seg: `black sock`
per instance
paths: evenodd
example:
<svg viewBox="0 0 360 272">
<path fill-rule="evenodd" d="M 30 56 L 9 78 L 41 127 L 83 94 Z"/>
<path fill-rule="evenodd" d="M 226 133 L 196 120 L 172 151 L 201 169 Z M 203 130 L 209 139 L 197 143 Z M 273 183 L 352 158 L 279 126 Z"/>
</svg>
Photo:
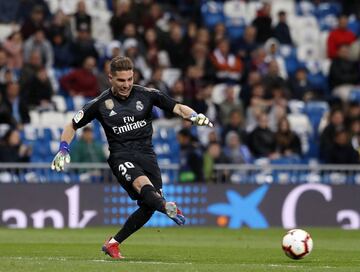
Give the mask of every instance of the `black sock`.
<svg viewBox="0 0 360 272">
<path fill-rule="evenodd" d="M 150 207 L 156 210 L 166 214 L 165 205 L 166 202 L 164 198 L 161 196 L 160 195 L 152 185 L 146 185 L 142 187 L 140 194 L 144 203 Z"/>
<path fill-rule="evenodd" d="M 141 205 L 135 212 L 131 214 L 120 231 L 114 236 L 114 239 L 120 243 L 122 242 L 139 229 L 150 219 L 154 212 L 154 210 L 150 208 L 145 205 Z"/>
</svg>

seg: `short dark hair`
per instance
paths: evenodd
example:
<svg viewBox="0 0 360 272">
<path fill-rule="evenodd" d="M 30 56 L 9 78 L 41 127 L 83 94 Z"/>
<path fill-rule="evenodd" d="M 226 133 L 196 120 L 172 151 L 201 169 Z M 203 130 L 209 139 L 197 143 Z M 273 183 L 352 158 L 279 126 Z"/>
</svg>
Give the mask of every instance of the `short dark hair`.
<svg viewBox="0 0 360 272">
<path fill-rule="evenodd" d="M 127 57 L 121 56 L 117 56 L 111 60 L 110 69 L 111 73 L 113 74 L 118 71 L 126 71 L 133 70 L 133 63 L 131 59 Z"/>
</svg>

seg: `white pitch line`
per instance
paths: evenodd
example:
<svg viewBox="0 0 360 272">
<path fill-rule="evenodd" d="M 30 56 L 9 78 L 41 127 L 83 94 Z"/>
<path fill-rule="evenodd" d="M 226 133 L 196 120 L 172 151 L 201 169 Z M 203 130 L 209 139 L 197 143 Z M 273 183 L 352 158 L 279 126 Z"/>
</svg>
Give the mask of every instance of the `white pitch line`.
<svg viewBox="0 0 360 272">
<path fill-rule="evenodd" d="M 171 262 L 152 261 L 128 261 L 124 260 L 123 262 L 125 263 L 140 264 L 151 264 L 158 265 L 156 264 L 171 265 L 184 265 L 184 264 L 188 265 L 192 265 L 192 263 L 188 262 L 179 263 Z M 97 262 L 107 262 L 114 263 L 114 261 L 110 260 L 106 260 L 100 259 L 98 260 L 92 260 L 90 261 Z"/>
<path fill-rule="evenodd" d="M 28 256 L 22 257 L 21 256 L 17 257 L 10 256 L 8 257 L 4 256 L 0 256 L 0 259 L 24 260 L 35 260 L 40 261 L 38 260 L 55 261 L 69 261 L 71 260 L 76 261 L 81 260 L 73 258 L 57 257 L 26 257 Z M 192 263 L 188 262 L 179 263 L 173 262 L 150 261 L 124 261 L 124 263 L 143 264 L 151 264 L 158 265 L 156 264 L 171 265 L 184 265 L 184 264 L 188 265 L 192 265 Z M 92 259 L 91 262 L 102 262 L 115 263 L 114 260 L 108 259 L 110 260 L 100 259 Z"/>
</svg>

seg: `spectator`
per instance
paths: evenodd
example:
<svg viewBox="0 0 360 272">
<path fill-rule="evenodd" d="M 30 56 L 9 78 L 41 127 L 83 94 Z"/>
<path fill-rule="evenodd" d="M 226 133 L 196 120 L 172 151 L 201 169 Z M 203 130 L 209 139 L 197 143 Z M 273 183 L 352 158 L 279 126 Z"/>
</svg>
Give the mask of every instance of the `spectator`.
<svg viewBox="0 0 360 272">
<path fill-rule="evenodd" d="M 208 48 L 209 49 L 211 45 L 211 36 L 209 31 L 210 30 L 204 27 L 200 27 L 199 29 L 198 27 L 196 38 L 194 42 L 194 43 L 198 43 L 202 44 Z"/>
<path fill-rule="evenodd" d="M 48 68 L 52 67 L 54 62 L 54 58 L 53 49 L 49 41 L 46 39 L 45 34 L 43 29 L 37 29 L 31 37 L 25 42 L 24 47 L 24 58 L 25 62 L 28 62 L 30 58 L 31 52 L 36 51 L 40 53 L 43 65 L 44 65 Z"/>
<path fill-rule="evenodd" d="M 197 141 L 191 133 L 189 129 L 182 129 L 177 133 L 177 137 L 180 147 L 180 159 L 179 182 L 200 182 L 204 181 L 203 174 L 203 157 L 202 152 L 199 146 Z"/>
<path fill-rule="evenodd" d="M 82 132 L 81 137 L 73 146 L 71 150 L 71 154 L 72 162 L 76 162 L 83 163 L 87 162 L 88 163 L 105 162 L 106 159 L 102 145 L 94 139 L 93 129 L 88 126 L 83 128 Z"/>
<path fill-rule="evenodd" d="M 165 45 L 167 51 L 169 55 L 171 65 L 176 68 L 183 69 L 185 68 L 186 61 L 185 61 L 189 55 L 189 47 L 187 42 L 184 38 L 182 31 L 181 25 L 178 23 L 174 23 L 170 29 L 169 33 L 169 37 Z"/>
<path fill-rule="evenodd" d="M 243 37 L 240 38 L 232 43 L 233 52 L 236 52 L 237 56 L 244 62 L 248 70 L 249 68 L 250 70 L 251 58 L 252 53 L 258 46 L 258 45 L 256 41 L 256 28 L 250 25 L 245 28 L 245 29 Z"/>
<path fill-rule="evenodd" d="M 151 68 L 153 69 L 158 66 L 163 67 L 169 67 L 170 65 L 170 61 L 169 56 L 166 50 L 162 50 L 161 48 L 162 46 L 157 33 L 155 29 L 153 28 L 148 28 L 145 33 L 144 37 L 145 39 L 146 55 L 146 59 Z"/>
<path fill-rule="evenodd" d="M 240 81 L 243 70 L 243 65 L 240 59 L 236 56 L 230 52 L 229 40 L 224 39 L 219 41 L 218 41 L 217 45 L 213 52 L 212 51 L 211 58 L 212 62 L 215 67 L 216 71 L 216 80 L 219 82 L 233 83 L 237 83 Z"/>
<path fill-rule="evenodd" d="M 96 97 L 99 93 L 99 88 L 96 76 L 94 73 L 94 70 L 96 66 L 96 62 L 95 58 L 91 57 L 87 57 L 84 61 L 82 67 L 72 70 L 71 72 L 60 79 L 60 83 L 63 89 L 71 96 L 79 95 L 92 98 L 92 97 Z"/>
<path fill-rule="evenodd" d="M 267 40 L 264 46 L 266 53 L 265 62 L 269 64 L 269 66 L 270 66 L 272 61 L 276 61 L 278 67 L 279 73 L 279 77 L 280 75 L 283 79 L 287 79 L 288 76 L 284 58 L 281 56 L 280 51 L 280 45 L 278 41 L 274 38 L 269 38 L 271 39 Z M 272 67 L 267 67 L 269 69 Z"/>
<path fill-rule="evenodd" d="M 97 74 L 97 80 L 99 87 L 100 91 L 102 92 L 111 87 L 108 76 L 109 76 L 110 72 L 110 64 L 111 60 L 105 60 L 102 71 Z"/>
<path fill-rule="evenodd" d="M 111 43 L 110 41 L 106 47 L 106 51 L 105 56 L 107 59 L 111 59 L 115 57 L 120 56 L 122 54 L 122 50 L 121 46 L 122 46 L 121 42 L 117 40 L 112 40 Z"/>
<path fill-rule="evenodd" d="M 284 117 L 279 120 L 278 125 L 278 129 L 275 135 L 277 150 L 278 153 L 282 156 L 288 157 L 293 156 L 300 156 L 302 155 L 301 144 L 300 140 L 296 133 L 291 130 L 290 124 L 287 118 L 285 117 Z"/>
<path fill-rule="evenodd" d="M 14 129 L 9 129 L 5 134 L 1 140 L 0 145 L 0 162 L 10 162 L 14 163 L 25 162 L 29 162 L 31 153 L 31 149 L 27 146 L 22 143 L 20 138 L 20 134 L 18 130 Z"/>
<path fill-rule="evenodd" d="M 262 76 L 261 75 L 257 70 L 252 70 L 248 75 L 246 81 L 242 86 L 239 96 L 242 102 L 242 104 L 245 110 L 247 109 L 250 104 L 252 90 L 256 84 L 261 84 L 262 80 Z"/>
<path fill-rule="evenodd" d="M 219 181 L 222 183 L 228 182 L 229 178 L 229 171 L 227 170 L 219 170 L 215 171 L 215 167 L 214 169 L 215 164 L 226 164 L 230 163 L 229 157 L 228 159 L 222 150 L 222 146 L 217 142 L 210 142 L 204 155 L 204 162 L 203 166 L 204 176 L 206 182 L 215 182 Z"/>
<path fill-rule="evenodd" d="M 90 30 L 86 24 L 80 26 L 79 30 L 77 31 L 77 35 L 74 41 L 71 42 L 70 49 L 74 59 L 73 65 L 78 67 L 81 66 L 84 60 L 85 59 L 90 56 L 96 59 L 96 61 L 98 60 L 99 56 L 97 51 L 95 47 L 95 41 L 92 39 Z"/>
<path fill-rule="evenodd" d="M 139 45 L 137 40 L 133 38 L 129 38 L 124 41 L 123 46 L 125 56 L 129 57 L 133 62 L 135 68 L 140 70 L 145 79 L 149 80 L 151 77 L 151 70 L 146 61 L 144 57 L 140 52 L 139 48 L 138 47 Z"/>
<path fill-rule="evenodd" d="M 68 16 L 64 14 L 64 12 L 60 9 L 54 14 L 50 27 L 50 31 L 48 34 L 50 40 L 53 40 L 53 36 L 58 34 L 62 36 L 64 41 L 67 42 L 71 41 L 73 37 L 72 33 L 70 20 Z"/>
<path fill-rule="evenodd" d="M 21 32 L 17 31 L 16 31 L 9 35 L 9 36 L 3 43 L 2 45 L 7 54 L 7 65 L 10 69 L 14 69 L 18 70 L 22 67 L 23 63 L 23 42 L 21 34 Z"/>
<path fill-rule="evenodd" d="M 143 29 L 153 28 L 157 28 L 160 20 L 163 16 L 164 13 L 161 6 L 157 3 L 153 2 L 154 3 L 146 3 L 146 1 L 141 1 L 145 3 L 141 4 L 146 7 L 145 14 L 144 12 L 143 17 L 137 17 L 142 19 L 140 24 L 145 28 Z"/>
<path fill-rule="evenodd" d="M 44 7 L 39 5 L 36 5 L 32 8 L 30 17 L 25 20 L 22 25 L 20 31 L 24 40 L 26 41 L 29 37 L 33 35 L 37 30 L 42 29 L 46 29 L 46 24 L 45 20 Z M 26 1 L 21 1 L 24 2 L 28 2 Z"/>
<path fill-rule="evenodd" d="M 319 145 L 320 153 L 320 159 L 321 159 L 325 160 L 329 151 L 332 147 L 334 144 L 334 142 L 336 131 L 340 131 L 344 129 L 344 115 L 342 109 L 338 108 L 336 108 L 331 110 L 329 118 L 329 122 L 325 127 L 320 136 L 320 147 Z"/>
<path fill-rule="evenodd" d="M 187 78 L 196 81 L 201 81 L 212 82 L 215 75 L 215 68 L 213 64 L 208 56 L 208 48 L 203 44 L 199 42 L 194 43 L 191 49 L 190 55 L 187 59 L 188 62 L 186 66 L 186 74 Z"/>
<path fill-rule="evenodd" d="M 239 136 L 236 132 L 232 131 L 230 131 L 226 136 L 225 142 L 224 153 L 229 159 L 230 163 L 239 164 L 248 164 L 252 162 L 253 160 L 251 153 L 249 149 L 246 145 L 242 143 Z"/>
<path fill-rule="evenodd" d="M 158 67 L 154 69 L 151 77 L 148 83 L 147 82 L 148 86 L 150 83 L 153 87 L 154 88 L 162 91 L 168 94 L 170 93 L 170 90 L 167 84 L 163 79 L 163 69 L 159 67 Z"/>
<path fill-rule="evenodd" d="M 342 45 L 349 45 L 355 41 L 356 40 L 356 36 L 348 29 L 348 17 L 345 15 L 340 15 L 338 19 L 338 27 L 331 31 L 329 34 L 327 42 L 327 54 L 329 58 L 333 59 L 337 57 L 338 55 L 338 51 Z"/>
<path fill-rule="evenodd" d="M 70 44 L 67 40 L 63 35 L 63 34 L 59 32 L 60 33 L 53 33 L 51 43 L 52 41 L 52 45 L 54 54 L 54 68 L 58 68 L 61 69 L 70 67 L 72 65 L 74 61 L 73 59 L 73 55 L 71 51 Z"/>
<path fill-rule="evenodd" d="M 360 81 L 360 72 L 358 63 L 349 59 L 349 45 L 341 45 L 338 50 L 338 54 L 337 58 L 333 59 L 330 67 L 329 78 L 329 83 L 331 88 L 334 95 L 340 97 L 344 101 L 348 101 L 349 95 L 354 85 L 358 84 Z"/>
<path fill-rule="evenodd" d="M 224 88 L 223 92 L 222 97 L 223 95 L 223 100 L 219 105 L 219 114 L 220 124 L 224 124 L 228 123 L 230 115 L 231 112 L 236 110 L 237 111 L 243 112 L 243 108 L 241 102 L 238 98 L 239 86 L 235 85 L 228 85 Z M 212 96 L 213 100 L 214 98 L 214 93 Z"/>
<path fill-rule="evenodd" d="M 111 18 L 109 22 L 110 28 L 111 28 L 112 36 L 114 40 L 120 39 L 122 35 L 126 24 L 130 22 L 133 22 L 134 20 L 133 16 L 130 11 L 130 1 L 128 0 L 124 0 L 126 1 L 116 1 L 114 7 L 114 13 Z M 144 18 L 142 17 L 137 17 L 140 18 Z"/>
<path fill-rule="evenodd" d="M 330 146 L 327 153 L 325 155 L 325 162 L 331 164 L 358 164 L 359 162 L 359 153 L 354 149 L 349 140 L 349 136 L 347 131 L 343 129 L 339 129 L 341 130 L 336 131 L 333 145 Z"/>
<path fill-rule="evenodd" d="M 30 80 L 28 85 L 22 91 L 22 95 L 25 100 L 30 108 L 45 109 L 50 110 L 54 109 L 51 99 L 53 92 L 52 86 L 47 73 L 46 69 L 44 67 L 39 69 L 34 77 Z"/>
<path fill-rule="evenodd" d="M 304 67 L 299 67 L 296 71 L 294 76 L 290 79 L 290 97 L 293 99 L 301 100 L 305 100 L 305 101 L 309 100 L 315 96 L 312 85 L 309 81 L 308 78 L 308 73 L 306 68 Z"/>
<path fill-rule="evenodd" d="M 250 104 L 247 109 L 246 112 L 246 130 L 248 131 L 252 131 L 256 126 L 258 122 L 258 117 L 264 112 L 268 112 L 270 108 L 272 105 L 273 101 L 265 96 L 265 89 L 263 84 L 259 83 L 254 85 L 251 91 Z"/>
<path fill-rule="evenodd" d="M 291 36 L 289 27 L 287 23 L 287 16 L 285 11 L 281 10 L 278 14 L 278 18 L 279 22 L 278 23 L 274 29 L 274 37 L 278 40 L 280 44 L 292 45 L 293 44 Z"/>
<path fill-rule="evenodd" d="M 253 20 L 252 25 L 256 28 L 257 32 L 256 38 L 256 42 L 262 44 L 267 40 L 273 36 L 272 20 L 271 15 L 271 4 L 267 2 L 264 2 L 262 8 L 257 11 L 257 14 L 255 19 Z"/>
<path fill-rule="evenodd" d="M 269 121 L 268 117 L 266 113 L 261 113 L 258 118 L 258 124 L 256 128 L 249 134 L 248 141 L 251 152 L 256 158 L 266 157 L 270 158 L 274 157 L 276 153 L 276 140 L 275 135 L 269 128 Z"/>
<path fill-rule="evenodd" d="M 251 66 L 250 66 L 252 71 L 257 71 L 259 72 L 261 76 L 263 76 L 267 73 L 268 69 L 268 64 L 266 61 L 266 52 L 264 48 L 262 47 L 258 47 L 252 54 Z"/>
<path fill-rule="evenodd" d="M 27 61 L 25 61 L 24 65 L 20 71 L 20 77 L 19 82 L 21 86 L 21 89 L 24 89 L 28 85 L 30 80 L 35 76 L 37 72 L 43 65 L 41 55 L 42 54 L 38 51 L 32 51 Z"/>
<path fill-rule="evenodd" d="M 345 117 L 345 126 L 346 128 L 350 128 L 353 121 L 355 121 L 360 120 L 360 101 L 350 101 L 347 105 Z"/>
<path fill-rule="evenodd" d="M 77 8 L 75 13 L 73 16 L 75 23 L 75 27 L 76 31 L 80 31 L 80 29 L 84 29 L 85 27 L 91 34 L 92 28 L 92 20 L 91 16 L 87 13 L 86 6 L 86 4 L 84 0 L 80 0 L 77 4 Z"/>
<path fill-rule="evenodd" d="M 218 42 L 225 39 L 228 39 L 227 36 L 225 24 L 221 22 L 218 22 L 214 27 L 214 29 L 212 35 L 212 48 L 215 44 L 216 46 Z M 231 42 L 229 39 L 229 43 Z"/>
<path fill-rule="evenodd" d="M 27 103 L 24 99 L 20 97 L 20 87 L 18 83 L 16 82 L 11 82 L 7 84 L 6 93 L 6 97 L 5 95 L 4 100 L 6 104 L 10 110 L 13 118 L 16 122 L 17 126 L 20 127 L 24 124 L 29 123 L 30 121 L 29 111 Z"/>
<path fill-rule="evenodd" d="M 230 132 L 236 132 L 238 135 L 241 142 L 246 142 L 247 140 L 247 136 L 246 132 L 244 128 L 244 117 L 242 111 L 238 110 L 239 109 L 235 109 L 230 112 L 229 117 L 229 121 L 226 123 L 224 123 L 222 133 L 221 135 L 222 143 L 225 144 L 227 135 Z"/>
<path fill-rule="evenodd" d="M 272 96 L 272 92 L 271 94 L 272 89 L 277 88 L 279 88 L 286 89 L 286 88 L 288 84 L 287 82 L 281 73 L 280 68 L 277 61 L 274 59 L 269 62 L 268 66 L 268 70 L 264 77 L 263 76 L 263 80 L 265 87 L 265 97 L 267 98 L 271 98 Z"/>
<path fill-rule="evenodd" d="M 0 124 L 7 124 L 11 126 L 15 126 L 16 125 L 16 121 L 12 116 L 11 109 L 6 102 L 5 103 L 4 97 L 2 92 L 0 92 Z"/>
<path fill-rule="evenodd" d="M 141 53 L 141 54 L 145 54 L 145 47 L 143 43 L 143 36 L 138 35 L 137 28 L 136 24 L 132 22 L 128 22 L 124 27 L 124 29 L 120 37 L 120 42 L 124 43 L 125 40 L 131 38 L 137 40 L 138 44 L 138 47 Z"/>
</svg>

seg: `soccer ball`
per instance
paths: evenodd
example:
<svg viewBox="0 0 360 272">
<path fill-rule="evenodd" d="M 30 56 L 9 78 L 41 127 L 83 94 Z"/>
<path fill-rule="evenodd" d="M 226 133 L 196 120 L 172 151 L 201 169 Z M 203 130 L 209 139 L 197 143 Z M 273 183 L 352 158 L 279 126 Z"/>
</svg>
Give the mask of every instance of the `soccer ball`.
<svg viewBox="0 0 360 272">
<path fill-rule="evenodd" d="M 284 236 L 282 242 L 282 248 L 286 255 L 291 258 L 296 260 L 301 259 L 310 254 L 313 248 L 313 241 L 309 233 L 301 229 L 292 229 L 287 232 Z"/>
</svg>

